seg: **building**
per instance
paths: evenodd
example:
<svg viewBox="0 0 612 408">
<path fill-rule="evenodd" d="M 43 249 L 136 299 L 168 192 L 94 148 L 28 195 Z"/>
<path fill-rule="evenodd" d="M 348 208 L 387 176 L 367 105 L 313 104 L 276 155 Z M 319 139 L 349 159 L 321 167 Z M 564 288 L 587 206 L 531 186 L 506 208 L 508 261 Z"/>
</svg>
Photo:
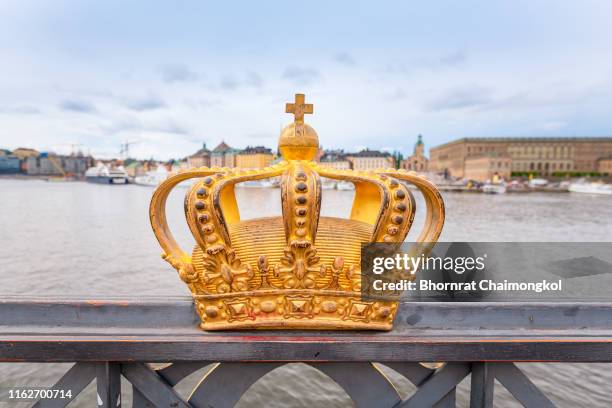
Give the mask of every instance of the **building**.
<svg viewBox="0 0 612 408">
<path fill-rule="evenodd" d="M 188 165 L 190 168 L 201 167 L 211 167 L 211 154 L 210 150 L 206 146 L 204 142 L 202 148 L 192 155 L 187 158 Z"/>
<path fill-rule="evenodd" d="M 347 158 L 351 164 L 351 168 L 358 171 L 361 170 L 367 170 L 381 168 L 395 168 L 395 160 L 393 156 L 388 153 L 375 150 L 365 149 L 359 152 L 347 155 Z"/>
<path fill-rule="evenodd" d="M 57 155 L 53 153 L 42 153 L 36 157 L 31 156 L 27 158 L 27 174 L 41 176 L 82 176 L 88 168 L 93 165 L 93 159 L 88 156 L 69 156 Z"/>
<path fill-rule="evenodd" d="M 37 150 L 29 148 L 20 147 L 12 151 L 12 155 L 17 157 L 20 161 L 21 172 L 27 173 L 27 168 L 28 158 L 33 157 L 37 157 L 41 154 Z"/>
<path fill-rule="evenodd" d="M 16 174 L 21 172 L 20 160 L 18 157 L 0 152 L 0 174 Z"/>
<path fill-rule="evenodd" d="M 407 170 L 411 171 L 424 172 L 428 171 L 428 160 L 424 153 L 424 144 L 422 139 L 422 135 L 418 134 L 418 139 L 415 145 L 414 150 L 412 155 L 401 161 L 400 167 Z"/>
<path fill-rule="evenodd" d="M 144 171 L 142 164 L 137 161 L 134 161 L 124 166 L 125 170 L 129 177 L 135 177 L 143 175 Z"/>
<path fill-rule="evenodd" d="M 223 141 L 219 145 L 214 148 L 211 153 L 211 167 L 236 167 L 236 157 L 239 150 L 232 148 Z"/>
<path fill-rule="evenodd" d="M 346 153 L 342 150 L 325 150 L 319 159 L 320 164 L 330 168 L 339 169 L 351 169 L 351 164 L 347 157 Z"/>
<path fill-rule="evenodd" d="M 263 168 L 271 165 L 272 161 L 275 159 L 271 149 L 260 146 L 253 147 L 249 146 L 238 153 L 235 158 L 237 168 L 254 169 Z"/>
<path fill-rule="evenodd" d="M 472 156 L 467 158 L 465 164 L 465 173 L 464 178 L 471 180 L 481 181 L 479 182 L 492 181 L 498 179 L 509 179 L 511 176 L 511 166 L 512 160 L 507 156 L 482 155 L 480 156 Z"/>
<path fill-rule="evenodd" d="M 609 158 L 602 158 L 598 160 L 598 168 L 597 172 L 603 175 L 610 176 L 612 176 L 612 157 L 607 157 Z"/>
<path fill-rule="evenodd" d="M 165 167 L 168 172 L 172 173 L 176 173 L 180 171 L 189 169 L 191 166 L 188 159 L 186 160 L 178 160 L 172 159 L 162 164 Z"/>
<path fill-rule="evenodd" d="M 468 157 L 488 155 L 495 157 L 507 157 L 511 159 L 510 170 L 512 175 L 525 175 L 529 174 L 543 176 L 563 175 L 570 174 L 575 175 L 595 173 L 599 171 L 598 161 L 603 158 L 612 157 L 612 137 L 599 138 L 579 137 L 567 138 L 526 138 L 465 138 L 453 141 L 430 149 L 429 170 L 433 172 L 446 173 L 454 177 L 465 178 L 465 164 Z"/>
<path fill-rule="evenodd" d="M 29 148 L 23 148 L 21 147 L 14 150 L 13 149 L 12 155 L 17 157 L 21 160 L 25 160 L 30 157 L 36 157 L 40 155 L 40 154 L 37 150 Z"/>
</svg>

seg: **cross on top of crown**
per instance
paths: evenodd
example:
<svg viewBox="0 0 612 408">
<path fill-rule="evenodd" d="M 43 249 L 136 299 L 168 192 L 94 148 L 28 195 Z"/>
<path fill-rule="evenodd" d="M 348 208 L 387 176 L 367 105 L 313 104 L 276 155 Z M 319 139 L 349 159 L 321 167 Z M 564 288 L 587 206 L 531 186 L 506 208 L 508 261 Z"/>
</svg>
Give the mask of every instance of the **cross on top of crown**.
<svg viewBox="0 0 612 408">
<path fill-rule="evenodd" d="M 294 103 L 286 103 L 286 113 L 294 113 L 294 121 L 297 123 L 304 123 L 304 114 L 313 114 L 313 104 L 305 104 L 305 94 L 296 94 Z"/>
</svg>

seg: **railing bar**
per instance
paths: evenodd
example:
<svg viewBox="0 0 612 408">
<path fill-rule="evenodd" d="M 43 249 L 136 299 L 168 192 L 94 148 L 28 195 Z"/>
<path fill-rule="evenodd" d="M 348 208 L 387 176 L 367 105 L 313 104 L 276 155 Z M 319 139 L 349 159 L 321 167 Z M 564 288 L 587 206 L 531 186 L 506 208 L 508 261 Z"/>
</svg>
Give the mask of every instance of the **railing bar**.
<svg viewBox="0 0 612 408">
<path fill-rule="evenodd" d="M 219 363 L 203 377 L 189 397 L 189 403 L 195 407 L 204 407 L 227 408 L 234 407 L 235 405 L 249 388 L 262 377 L 277 368 L 286 364 L 284 363 Z"/>
<path fill-rule="evenodd" d="M 340 386 L 354 402 L 356 407 L 370 407 L 374 406 L 385 407 L 391 407 L 400 402 L 399 394 L 393 385 L 385 375 L 372 363 L 360 363 L 347 362 L 343 363 L 310 363 L 309 365 L 315 368 L 330 378 Z"/>
<path fill-rule="evenodd" d="M 388 367 L 392 369 L 405 377 L 416 386 L 418 386 L 421 384 L 434 374 L 435 370 L 429 369 L 425 367 L 419 363 L 409 362 L 392 362 L 390 363 L 382 363 L 383 365 Z"/>
<path fill-rule="evenodd" d="M 170 385 L 165 381 L 153 370 L 141 363 L 129 363 L 121 365 L 122 374 L 135 388 L 139 390 L 144 397 L 156 406 L 163 407 L 188 408 L 191 406 L 182 399 Z"/>
<path fill-rule="evenodd" d="M 399 404 L 399 407 L 408 408 L 433 406 L 455 388 L 458 383 L 469 374 L 470 370 L 469 364 L 461 363 L 452 363 L 447 365 L 443 368 L 435 373 L 430 379 L 423 383 L 411 397 Z"/>
<path fill-rule="evenodd" d="M 470 408 L 493 408 L 494 392 L 494 369 L 495 365 L 491 363 L 481 362 L 476 362 L 471 365 L 472 372 L 471 377 Z"/>
<path fill-rule="evenodd" d="M 71 397 L 63 399 L 42 399 L 36 402 L 33 406 L 33 408 L 57 408 L 66 406 L 79 395 L 80 392 L 92 382 L 96 375 L 96 364 L 79 362 L 75 364 L 50 388 L 60 390 L 71 391 Z"/>
<path fill-rule="evenodd" d="M 98 408 L 120 408 L 122 403 L 121 398 L 121 371 L 120 364 L 107 362 L 98 364 L 96 370 L 96 378 L 97 396 Z"/>
<path fill-rule="evenodd" d="M 183 379 L 195 372 L 208 365 L 213 364 L 213 362 L 196 362 L 174 363 L 169 366 L 156 371 L 166 382 L 172 386 L 174 386 Z"/>
<path fill-rule="evenodd" d="M 154 406 L 137 388 L 133 387 L 132 388 L 133 391 L 132 408 L 155 408 L 155 404 Z"/>
<path fill-rule="evenodd" d="M 456 387 L 455 387 L 450 391 L 439 401 L 432 407 L 436 408 L 455 408 L 456 406 Z"/>
<path fill-rule="evenodd" d="M 528 408 L 554 408 L 554 405 L 542 391 L 517 367 L 512 363 L 497 363 L 495 367 L 495 376 L 514 397 L 524 406 Z"/>
</svg>

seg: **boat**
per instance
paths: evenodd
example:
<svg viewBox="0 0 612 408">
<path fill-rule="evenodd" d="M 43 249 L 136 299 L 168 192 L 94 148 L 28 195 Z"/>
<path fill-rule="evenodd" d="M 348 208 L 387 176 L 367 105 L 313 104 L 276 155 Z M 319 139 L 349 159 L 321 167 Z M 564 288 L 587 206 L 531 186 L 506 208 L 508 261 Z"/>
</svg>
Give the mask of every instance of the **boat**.
<svg viewBox="0 0 612 408">
<path fill-rule="evenodd" d="M 599 182 L 593 182 L 589 183 L 583 182 L 576 183 L 571 183 L 568 188 L 569 191 L 575 193 L 599 194 L 602 195 L 612 195 L 612 184 L 606 184 Z"/>
<path fill-rule="evenodd" d="M 114 168 L 110 168 L 100 162 L 97 166 L 89 168 L 85 173 L 86 181 L 94 183 L 107 184 L 128 184 L 128 175 L 122 166 Z"/>
<path fill-rule="evenodd" d="M 529 186 L 532 187 L 543 187 L 547 185 L 548 184 L 548 180 L 547 179 L 539 178 L 534 178 L 530 180 L 529 181 Z"/>
<path fill-rule="evenodd" d="M 527 193 L 531 192 L 531 191 L 525 183 L 520 182 L 516 180 L 514 180 L 507 184 L 506 188 L 506 192 L 509 193 Z"/>
<path fill-rule="evenodd" d="M 502 183 L 496 184 L 491 183 L 487 183 L 482 186 L 482 189 L 483 193 L 488 194 L 502 194 L 506 193 L 507 189 L 506 190 L 506 185 Z"/>
<path fill-rule="evenodd" d="M 321 186 L 322 190 L 331 190 L 336 188 L 336 182 L 333 180 L 325 178 L 324 177 L 321 181 Z"/>
<path fill-rule="evenodd" d="M 345 181 L 341 181 L 336 184 L 336 188 L 339 190 L 345 190 L 349 191 L 351 190 L 355 190 L 355 187 L 353 183 Z"/>
<path fill-rule="evenodd" d="M 249 181 L 248 181 L 236 184 L 236 187 L 243 188 L 268 188 L 275 187 L 273 182 L 269 180 L 251 180 Z"/>
<path fill-rule="evenodd" d="M 163 166 L 158 166 L 155 171 L 148 171 L 144 176 L 138 176 L 134 178 L 134 183 L 138 185 L 156 187 L 168 178 L 168 170 Z"/>
</svg>

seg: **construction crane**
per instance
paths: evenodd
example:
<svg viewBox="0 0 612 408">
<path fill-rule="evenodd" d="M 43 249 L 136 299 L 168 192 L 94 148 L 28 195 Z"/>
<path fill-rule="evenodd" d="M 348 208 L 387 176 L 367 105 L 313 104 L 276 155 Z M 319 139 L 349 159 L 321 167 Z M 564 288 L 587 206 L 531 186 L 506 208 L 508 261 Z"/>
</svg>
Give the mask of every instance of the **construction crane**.
<svg viewBox="0 0 612 408">
<path fill-rule="evenodd" d="M 70 151 L 71 152 L 70 154 L 71 156 L 75 156 L 77 152 L 77 148 L 84 145 L 81 143 L 64 143 L 60 144 L 56 144 L 52 146 L 54 147 L 59 146 L 68 146 L 71 148 Z"/>
<path fill-rule="evenodd" d="M 123 159 L 127 159 L 129 156 L 129 147 L 134 144 L 140 143 L 143 141 L 141 140 L 134 140 L 130 141 L 125 141 L 125 142 L 121 144 L 120 153 L 120 157 Z"/>
</svg>

